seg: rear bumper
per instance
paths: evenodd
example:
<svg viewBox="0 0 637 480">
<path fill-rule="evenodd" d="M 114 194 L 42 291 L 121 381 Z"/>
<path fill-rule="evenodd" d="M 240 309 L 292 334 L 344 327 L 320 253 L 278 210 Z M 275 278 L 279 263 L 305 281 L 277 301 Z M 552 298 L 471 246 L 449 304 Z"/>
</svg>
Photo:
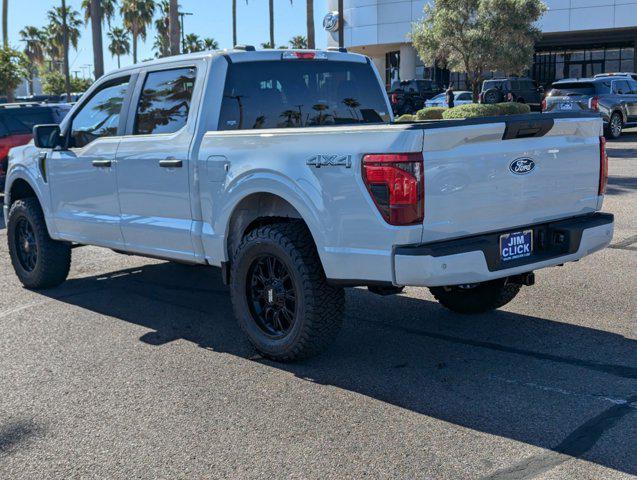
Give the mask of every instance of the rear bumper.
<svg viewBox="0 0 637 480">
<path fill-rule="evenodd" d="M 581 216 L 559 221 L 525 226 L 502 232 L 497 232 L 447 241 L 395 247 L 393 256 L 394 266 L 394 284 L 404 286 L 439 286 L 476 283 L 523 273 L 576 260 L 606 247 L 612 240 L 614 224 L 613 214 L 596 213 L 591 215 Z M 504 263 L 499 260 L 499 236 L 504 233 L 532 228 L 534 235 L 534 253 L 529 257 Z"/>
</svg>

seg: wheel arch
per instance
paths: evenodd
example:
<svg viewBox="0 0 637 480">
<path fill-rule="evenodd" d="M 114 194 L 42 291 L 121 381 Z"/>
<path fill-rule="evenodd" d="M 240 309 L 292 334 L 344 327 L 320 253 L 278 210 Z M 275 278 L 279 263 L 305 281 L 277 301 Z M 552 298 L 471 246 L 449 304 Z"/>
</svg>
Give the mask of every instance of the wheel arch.
<svg viewBox="0 0 637 480">
<path fill-rule="evenodd" d="M 264 191 L 250 193 L 244 196 L 234 207 L 227 223 L 224 248 L 227 258 L 231 260 L 234 252 L 246 233 L 259 226 L 267 224 L 291 221 L 300 221 L 307 227 L 318 250 L 319 250 L 315 233 L 316 227 L 311 220 L 307 222 L 307 216 L 301 215 L 302 208 L 297 208 L 294 201 L 277 193 Z"/>
<path fill-rule="evenodd" d="M 43 212 L 46 224 L 49 234 L 53 237 L 54 230 L 51 221 L 49 205 L 47 201 L 47 193 L 38 188 L 38 182 L 33 181 L 23 168 L 16 172 L 12 172 L 12 175 L 8 179 L 5 191 L 5 204 L 8 210 L 15 201 L 26 198 L 35 198 Z"/>
</svg>

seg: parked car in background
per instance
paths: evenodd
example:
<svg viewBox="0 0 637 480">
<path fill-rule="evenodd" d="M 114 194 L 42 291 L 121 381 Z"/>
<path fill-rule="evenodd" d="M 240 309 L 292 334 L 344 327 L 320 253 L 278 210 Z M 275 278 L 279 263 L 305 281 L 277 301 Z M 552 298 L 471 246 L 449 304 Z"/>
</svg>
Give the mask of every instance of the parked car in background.
<svg viewBox="0 0 637 480">
<path fill-rule="evenodd" d="M 544 93 L 542 87 L 538 87 L 532 78 L 513 77 L 502 78 L 490 79 L 483 82 L 482 89 L 479 98 L 479 103 L 492 104 L 499 103 L 507 101 L 507 94 L 511 93 L 515 102 L 528 104 L 539 109 L 542 99 Z"/>
<path fill-rule="evenodd" d="M 62 104 L 45 105 L 30 103 L 24 103 L 22 104 L 6 104 L 0 105 L 0 192 L 4 191 L 4 187 L 7 170 L 7 160 L 9 150 L 13 147 L 27 144 L 32 138 L 32 133 L 33 127 L 37 124 L 43 124 L 60 123 L 70 109 L 72 105 Z"/>
<path fill-rule="evenodd" d="M 606 137 L 615 139 L 620 136 L 624 127 L 637 125 L 637 81 L 629 76 L 612 76 L 607 75 L 594 78 L 582 79 L 567 79 L 554 82 L 542 105 L 542 112 L 576 112 L 580 111 L 599 112 L 603 118 Z"/>
<path fill-rule="evenodd" d="M 472 92 L 468 91 L 454 91 L 454 106 L 466 104 L 473 103 L 473 99 Z M 430 99 L 425 102 L 425 107 L 443 107 L 447 108 L 448 106 L 446 99 L 446 94 L 443 92 Z"/>
<path fill-rule="evenodd" d="M 631 72 L 610 72 L 608 73 L 604 73 L 595 75 L 594 78 L 598 78 L 619 77 L 628 77 L 636 81 L 637 81 L 637 73 Z"/>
<path fill-rule="evenodd" d="M 389 92 L 390 100 L 394 114 L 398 115 L 414 113 L 424 107 L 425 101 L 433 97 L 442 92 L 442 88 L 431 80 L 409 80 L 405 81 L 401 81 L 399 85 Z"/>
</svg>

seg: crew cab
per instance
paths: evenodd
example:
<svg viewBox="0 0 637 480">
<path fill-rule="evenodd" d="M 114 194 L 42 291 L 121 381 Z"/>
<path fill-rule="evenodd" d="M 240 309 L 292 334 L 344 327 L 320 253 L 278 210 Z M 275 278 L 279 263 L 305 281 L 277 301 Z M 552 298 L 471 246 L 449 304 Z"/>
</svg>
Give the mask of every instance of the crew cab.
<svg viewBox="0 0 637 480">
<path fill-rule="evenodd" d="M 478 313 L 501 307 L 514 298 L 523 285 L 532 285 L 535 270 L 575 261 L 610 244 L 614 217 L 601 212 L 608 168 L 601 119 L 596 115 L 573 112 L 394 124 L 390 104 L 376 69 L 367 57 L 340 51 L 256 51 L 246 46 L 240 50 L 198 53 L 146 62 L 109 73 L 94 84 L 60 125 L 36 125 L 33 144 L 11 150 L 4 209 L 11 260 L 18 278 L 28 289 L 54 288 L 67 278 L 74 246 L 95 245 L 121 252 L 180 262 L 221 267 L 221 276 L 229 284 L 236 320 L 261 354 L 283 362 L 319 353 L 337 333 L 345 310 L 344 287 L 365 286 L 377 294 L 399 293 L 405 286 L 427 286 L 444 306 L 461 313 Z"/>
</svg>

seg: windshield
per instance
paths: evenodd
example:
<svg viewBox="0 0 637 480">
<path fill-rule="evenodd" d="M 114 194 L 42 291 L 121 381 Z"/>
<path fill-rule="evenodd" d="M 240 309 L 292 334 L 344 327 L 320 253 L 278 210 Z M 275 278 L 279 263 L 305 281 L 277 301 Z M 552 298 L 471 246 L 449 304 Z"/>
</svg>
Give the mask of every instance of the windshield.
<svg viewBox="0 0 637 480">
<path fill-rule="evenodd" d="M 565 83 L 553 84 L 551 92 L 550 91 L 549 96 L 578 96 L 595 95 L 595 85 L 591 82 L 575 82 L 571 83 Z"/>
<path fill-rule="evenodd" d="M 390 118 L 384 93 L 373 71 L 367 63 L 324 61 L 290 60 L 234 63 L 229 66 L 219 124 L 219 130 L 278 128 L 296 128 L 326 125 L 339 125 L 388 122 Z"/>
</svg>

